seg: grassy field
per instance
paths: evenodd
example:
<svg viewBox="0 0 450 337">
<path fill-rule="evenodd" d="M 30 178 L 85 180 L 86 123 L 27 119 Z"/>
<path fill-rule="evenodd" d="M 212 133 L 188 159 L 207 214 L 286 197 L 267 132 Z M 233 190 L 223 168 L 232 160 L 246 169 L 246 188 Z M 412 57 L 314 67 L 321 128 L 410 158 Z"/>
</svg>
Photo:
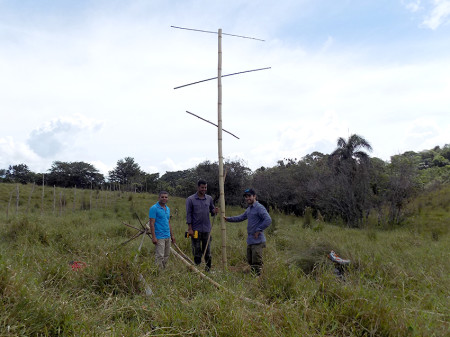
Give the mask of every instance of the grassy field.
<svg viewBox="0 0 450 337">
<path fill-rule="evenodd" d="M 135 214 L 146 221 L 149 207 L 158 200 L 155 195 L 111 192 L 94 192 L 69 189 L 45 189 L 43 199 L 41 187 L 19 186 L 19 200 L 16 185 L 0 184 L 0 336 L 448 336 L 450 316 L 449 307 L 450 269 L 448 228 L 450 223 L 450 187 L 419 198 L 409 205 L 409 217 L 404 227 L 387 231 L 374 228 L 360 230 L 343 228 L 315 221 L 312 228 L 303 228 L 303 219 L 271 212 L 273 224 L 268 231 L 263 274 L 258 279 L 249 274 L 245 259 L 246 223 L 227 225 L 228 269 L 224 270 L 221 264 L 220 223 L 213 224 L 213 272 L 207 275 L 230 291 L 219 290 L 190 270 L 172 254 L 167 270 L 159 271 L 154 264 L 154 247 L 147 237 L 139 255 L 140 238 L 122 246 L 136 231 L 122 223 L 140 226 Z M 184 238 L 185 224 L 184 199 L 172 198 L 168 201 L 173 215 L 172 223 L 179 247 L 191 257 L 189 241 Z M 332 249 L 352 262 L 343 279 L 336 277 L 333 265 L 325 256 Z M 72 270 L 70 261 L 83 261 L 87 267 L 77 271 Z M 243 209 L 229 208 L 226 215 L 238 215 Z M 140 274 L 154 294 L 147 296 Z M 261 305 L 245 302 L 242 296 L 258 301 Z"/>
</svg>

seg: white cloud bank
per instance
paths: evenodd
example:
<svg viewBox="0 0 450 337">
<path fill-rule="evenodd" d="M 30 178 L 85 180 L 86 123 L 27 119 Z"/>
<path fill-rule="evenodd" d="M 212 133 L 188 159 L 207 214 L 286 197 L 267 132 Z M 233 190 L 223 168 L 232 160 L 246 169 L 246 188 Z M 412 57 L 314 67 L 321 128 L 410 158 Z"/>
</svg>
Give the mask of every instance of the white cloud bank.
<svg viewBox="0 0 450 337">
<path fill-rule="evenodd" d="M 44 123 L 31 131 L 26 141 L 16 140 L 13 136 L 8 136 L 0 138 L 0 167 L 5 168 L 11 165 L 22 163 L 26 164 L 33 170 L 42 172 L 49 169 L 52 161 L 56 160 L 77 161 L 77 156 L 71 158 L 71 154 L 86 153 L 93 144 L 91 142 L 93 135 L 101 130 L 102 122 L 89 118 L 80 114 L 70 116 L 63 116 Z M 98 169 L 105 169 L 108 167 L 100 162 L 96 162 Z"/>
<path fill-rule="evenodd" d="M 89 134 L 97 132 L 100 130 L 102 123 L 79 114 L 71 117 L 61 117 L 46 123 L 38 128 L 32 131 L 27 141 L 28 146 L 38 155 L 44 158 L 57 158 L 62 152 L 67 151 L 76 144 L 77 140 L 82 140 L 89 136 Z"/>
<path fill-rule="evenodd" d="M 450 19 L 450 0 L 436 0 L 420 1 L 422 0 L 408 1 L 402 0 L 403 6 L 413 13 L 418 13 L 425 12 L 421 25 L 432 30 L 436 30 L 441 26 L 448 23 Z"/>
<path fill-rule="evenodd" d="M 221 4 L 232 15 L 231 20 L 203 0 L 194 8 L 187 3 L 167 4 L 177 12 L 169 15 L 165 12 L 149 13 L 146 2 L 133 2 L 131 9 L 110 13 L 109 6 L 70 21 L 77 26 L 56 24 L 54 28 L 20 22 L 4 28 L 6 33 L 0 37 L 0 92 L 1 112 L 7 116 L 0 125 L 0 168 L 23 162 L 35 171 L 47 170 L 53 160 L 91 162 L 105 175 L 122 158 L 130 156 L 147 172 L 163 172 L 191 168 L 203 160 L 217 161 L 217 129 L 187 114 L 186 109 L 214 122 L 217 117 L 217 87 L 213 81 L 173 91 L 175 86 L 215 76 L 217 71 L 217 39 L 214 35 L 171 29 L 169 24 L 208 29 L 223 23 L 225 32 L 267 38 L 266 43 L 223 37 L 223 74 L 269 66 L 271 70 L 223 78 L 223 127 L 242 139 L 238 140 L 224 133 L 224 157 L 245 159 L 251 169 L 273 165 L 282 158 L 299 158 L 313 151 L 332 152 L 338 138 L 358 133 L 372 143 L 375 156 L 386 159 L 400 151 L 418 151 L 449 142 L 450 68 L 448 47 L 442 43 L 442 34 L 408 25 L 412 38 L 403 43 L 402 37 L 382 36 L 383 44 L 369 38 L 354 42 L 352 33 L 339 33 L 339 27 L 326 20 L 323 29 L 305 24 L 307 11 L 313 1 L 284 1 L 281 10 L 276 2 Z M 423 20 L 425 16 L 438 18 L 433 27 L 446 28 L 448 0 L 435 2 L 409 1 L 402 3 Z M 430 126 L 431 134 L 417 129 L 419 124 Z M 305 34 L 320 42 L 309 45 L 304 38 Z M 409 43 L 415 46 L 413 57 L 409 55 Z M 327 6 L 327 19 L 334 19 Z M 290 31 L 287 38 L 281 35 L 283 30 Z M 434 36 L 438 39 L 429 44 L 428 38 Z M 346 9 L 336 2 L 333 8 Z M 312 18 L 324 19 L 317 12 Z M 255 9 L 261 15 L 253 16 Z"/>
<path fill-rule="evenodd" d="M 425 20 L 423 21 L 423 25 L 433 30 L 435 30 L 440 26 L 449 22 L 450 14 L 450 0 L 433 0 L 433 7 L 430 14 L 426 16 Z"/>
</svg>

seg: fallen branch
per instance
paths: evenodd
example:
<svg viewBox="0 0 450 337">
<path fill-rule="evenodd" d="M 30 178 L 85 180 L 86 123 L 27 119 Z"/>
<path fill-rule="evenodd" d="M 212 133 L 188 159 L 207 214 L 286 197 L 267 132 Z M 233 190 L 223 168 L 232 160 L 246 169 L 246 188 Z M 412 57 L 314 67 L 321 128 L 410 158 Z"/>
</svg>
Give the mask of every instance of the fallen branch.
<svg viewBox="0 0 450 337">
<path fill-rule="evenodd" d="M 217 289 L 226 291 L 234 296 L 236 296 L 236 294 L 231 291 L 213 280 L 209 277 L 207 276 L 192 265 L 187 262 L 184 258 L 171 247 L 172 248 L 170 248 L 173 254 L 177 257 L 187 266 L 193 271 L 199 275 L 202 278 L 206 280 L 215 286 Z M 238 297 L 239 298 L 247 302 L 260 306 L 266 307 L 268 306 L 257 301 L 250 299 L 246 297 L 237 295 Z"/>
<path fill-rule="evenodd" d="M 192 265 L 196 264 L 184 253 L 176 243 L 172 243 L 172 245 L 174 245 L 178 251 L 178 253 Z"/>
</svg>

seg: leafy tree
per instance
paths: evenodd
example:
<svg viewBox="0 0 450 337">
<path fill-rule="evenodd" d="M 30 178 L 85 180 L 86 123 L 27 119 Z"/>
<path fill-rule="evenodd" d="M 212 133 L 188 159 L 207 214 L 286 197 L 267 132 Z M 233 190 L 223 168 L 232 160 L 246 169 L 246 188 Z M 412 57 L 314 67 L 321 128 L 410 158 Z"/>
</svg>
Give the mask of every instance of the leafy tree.
<svg viewBox="0 0 450 337">
<path fill-rule="evenodd" d="M 195 176 L 194 169 L 186 169 L 188 170 L 173 171 L 169 171 L 162 175 L 159 182 L 161 189 L 166 190 L 173 195 L 181 197 L 186 197 L 192 194 L 196 191 L 197 182 Z"/>
<path fill-rule="evenodd" d="M 242 194 L 245 189 L 249 187 L 250 183 L 251 174 L 251 170 L 242 163 L 244 162 L 237 160 L 233 161 L 226 161 L 224 165 L 225 182 L 224 186 L 226 198 L 226 203 L 230 205 L 237 205 L 241 203 L 242 199 Z"/>
<path fill-rule="evenodd" d="M 5 177 L 5 181 L 13 182 L 18 183 L 25 184 L 29 182 L 33 182 L 33 172 L 31 172 L 26 164 L 20 164 L 16 165 L 10 165 L 8 169 L 4 173 Z"/>
<path fill-rule="evenodd" d="M 80 188 L 89 188 L 98 186 L 104 182 L 104 177 L 93 165 L 83 162 L 68 162 L 54 161 L 46 178 L 48 184 L 63 187 L 71 187 L 76 186 Z"/>
<path fill-rule="evenodd" d="M 6 169 L 0 169 L 0 181 L 4 181 L 2 182 L 6 181 L 6 177 L 7 171 Z"/>
<path fill-rule="evenodd" d="M 141 170 L 139 165 L 135 162 L 134 158 L 128 157 L 120 159 L 117 163 L 116 167 L 112 170 L 108 172 L 109 176 L 109 181 L 121 184 L 122 185 L 130 185 L 134 183 L 141 183 L 143 173 Z"/>
<path fill-rule="evenodd" d="M 218 162 L 204 161 L 192 169 L 170 172 L 166 172 L 159 180 L 160 185 L 165 187 L 170 193 L 180 197 L 186 197 L 194 193 L 197 188 L 197 182 L 200 178 L 208 182 L 208 192 L 213 198 L 215 202 L 220 198 L 218 170 Z M 241 161 L 226 161 L 224 164 L 224 174 L 226 171 L 225 184 L 226 203 L 236 205 L 242 201 L 242 192 L 248 185 L 250 178 L 251 170 L 243 165 Z"/>
<path fill-rule="evenodd" d="M 333 190 L 327 194 L 322 196 L 335 210 L 348 225 L 354 227 L 359 227 L 362 223 L 363 217 L 368 215 L 370 207 L 369 193 L 370 179 L 368 170 L 369 164 L 369 155 L 364 151 L 373 151 L 369 142 L 359 135 L 353 134 L 346 140 L 340 137 L 337 142 L 337 149 L 331 153 L 330 157 L 332 166 L 335 171 L 333 178 L 329 183 Z"/>
<path fill-rule="evenodd" d="M 258 194 L 258 198 L 266 203 L 270 207 L 281 211 L 290 214 L 302 215 L 305 207 L 311 205 L 308 190 L 308 183 L 312 177 L 313 171 L 312 167 L 307 164 L 303 161 L 296 161 L 296 159 L 286 159 L 279 161 L 277 166 L 270 168 L 258 169 L 253 176 L 253 185 Z"/>
<path fill-rule="evenodd" d="M 148 173 L 144 173 L 142 174 L 143 180 L 143 185 L 145 185 L 145 191 L 151 193 L 155 193 L 153 194 L 159 193 L 158 189 L 158 185 L 159 173 L 154 173 L 150 174 Z"/>
<path fill-rule="evenodd" d="M 407 201 L 418 191 L 419 185 L 417 179 L 417 167 L 415 166 L 410 158 L 403 156 L 391 156 L 391 162 L 388 166 L 389 177 L 389 181 L 385 199 L 388 203 L 389 207 L 389 222 L 392 224 L 399 224 L 402 220 L 402 212 Z"/>
<path fill-rule="evenodd" d="M 445 144 L 440 154 L 445 158 L 450 161 L 450 144 Z"/>
<path fill-rule="evenodd" d="M 439 154 L 436 154 L 433 158 L 432 162 L 433 166 L 442 167 L 448 165 L 450 165 L 450 160 L 447 159 L 443 156 Z"/>
<path fill-rule="evenodd" d="M 353 134 L 346 141 L 344 138 L 340 137 L 337 142 L 337 149 L 332 152 L 330 157 L 339 161 L 347 161 L 349 160 L 358 162 L 367 161 L 369 157 L 367 153 L 363 150 L 372 151 L 372 148 L 369 142 L 359 135 Z"/>
</svg>

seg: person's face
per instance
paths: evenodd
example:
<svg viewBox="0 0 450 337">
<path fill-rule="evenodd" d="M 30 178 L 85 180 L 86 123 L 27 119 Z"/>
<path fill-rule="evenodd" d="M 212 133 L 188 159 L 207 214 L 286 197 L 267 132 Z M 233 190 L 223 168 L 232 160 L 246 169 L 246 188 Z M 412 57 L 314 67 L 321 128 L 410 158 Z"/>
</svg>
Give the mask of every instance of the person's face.
<svg viewBox="0 0 450 337">
<path fill-rule="evenodd" d="M 163 205 L 165 205 L 168 201 L 168 194 L 161 194 L 159 197 L 159 203 Z"/>
<path fill-rule="evenodd" d="M 202 184 L 198 186 L 198 195 L 200 196 L 204 196 L 206 194 L 207 188 L 207 184 Z"/>
<path fill-rule="evenodd" d="M 244 197 L 246 202 L 248 205 L 252 205 L 256 200 L 256 195 L 254 195 L 246 194 Z"/>
</svg>

